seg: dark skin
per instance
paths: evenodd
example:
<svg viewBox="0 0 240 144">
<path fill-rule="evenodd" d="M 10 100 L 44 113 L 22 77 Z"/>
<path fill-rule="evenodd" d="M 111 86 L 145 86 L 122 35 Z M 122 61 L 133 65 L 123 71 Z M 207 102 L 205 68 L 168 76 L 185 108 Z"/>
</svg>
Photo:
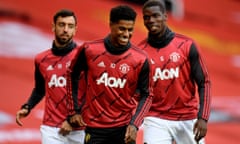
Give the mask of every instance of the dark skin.
<svg viewBox="0 0 240 144">
<path fill-rule="evenodd" d="M 135 22 L 130 20 L 119 20 L 119 21 L 114 23 L 110 22 L 110 29 L 111 31 L 110 36 L 110 40 L 113 46 L 118 47 L 126 46 L 129 42 L 132 36 L 133 31 Z M 124 139 L 126 144 L 130 144 L 136 141 L 137 132 L 137 128 L 133 125 L 128 125 L 126 131 L 125 135 L 125 139 Z M 87 126 L 82 117 L 80 114 L 75 114 L 70 120 L 71 123 L 75 123 L 81 126 Z"/>
<path fill-rule="evenodd" d="M 147 7 L 144 9 L 143 10 L 143 14 L 144 24 L 148 31 L 153 37 L 153 39 L 154 39 L 158 40 L 165 32 L 168 26 L 167 25 L 167 13 L 162 11 L 161 10 L 159 6 L 150 6 L 152 7 Z M 193 130 L 194 135 L 195 133 L 195 138 L 196 142 L 199 142 L 202 138 L 206 136 L 207 130 L 207 121 L 203 119 L 199 118 L 198 119 L 194 125 Z"/>
<path fill-rule="evenodd" d="M 114 23 L 111 22 L 110 24 L 111 34 L 110 32 L 110 37 L 112 45 L 114 45 L 116 47 L 126 46 L 131 38 L 133 33 L 134 27 L 133 28 L 134 24 L 134 21 L 124 20 L 119 20 L 118 22 Z"/>
<path fill-rule="evenodd" d="M 144 24 L 150 34 L 154 35 L 155 39 L 158 40 L 165 32 L 167 28 L 166 22 L 167 20 L 167 14 L 160 11 L 160 8 L 157 6 L 151 6 L 153 7 L 149 7 L 143 10 L 143 16 Z"/>
</svg>

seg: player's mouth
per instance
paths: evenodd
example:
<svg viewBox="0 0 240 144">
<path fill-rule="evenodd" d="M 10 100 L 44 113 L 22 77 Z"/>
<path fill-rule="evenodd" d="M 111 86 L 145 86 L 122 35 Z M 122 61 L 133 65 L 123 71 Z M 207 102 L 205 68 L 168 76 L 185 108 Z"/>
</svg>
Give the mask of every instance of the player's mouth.
<svg viewBox="0 0 240 144">
<path fill-rule="evenodd" d="M 149 25 L 148 28 L 150 32 L 154 32 L 158 31 L 159 28 L 155 25 Z"/>
<path fill-rule="evenodd" d="M 60 36 L 62 39 L 68 39 L 69 37 L 69 35 L 64 34 Z"/>
<path fill-rule="evenodd" d="M 120 45 L 127 45 L 128 41 L 129 43 L 129 38 L 127 37 L 119 37 L 118 40 Z"/>
</svg>

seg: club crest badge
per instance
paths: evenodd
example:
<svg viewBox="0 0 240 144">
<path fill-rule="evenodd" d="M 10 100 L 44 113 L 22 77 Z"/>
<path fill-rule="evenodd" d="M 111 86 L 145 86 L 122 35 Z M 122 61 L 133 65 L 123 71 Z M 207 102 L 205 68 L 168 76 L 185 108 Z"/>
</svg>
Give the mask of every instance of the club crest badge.
<svg viewBox="0 0 240 144">
<path fill-rule="evenodd" d="M 121 73 L 125 74 L 129 72 L 130 68 L 130 66 L 129 66 L 125 63 L 123 64 L 121 64 L 119 68 L 119 69 L 121 72 Z"/>
<path fill-rule="evenodd" d="M 176 52 L 174 52 L 170 54 L 170 60 L 173 62 L 178 62 L 180 58 L 180 54 Z"/>
</svg>

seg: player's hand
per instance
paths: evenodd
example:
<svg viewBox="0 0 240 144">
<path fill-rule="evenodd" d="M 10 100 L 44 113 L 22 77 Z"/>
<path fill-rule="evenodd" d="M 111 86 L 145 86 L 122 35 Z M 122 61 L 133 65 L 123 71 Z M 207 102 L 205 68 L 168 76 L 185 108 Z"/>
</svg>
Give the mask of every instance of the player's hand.
<svg viewBox="0 0 240 144">
<path fill-rule="evenodd" d="M 69 134 L 72 130 L 72 128 L 70 124 L 65 120 L 62 124 L 60 130 L 59 129 L 59 134 L 63 135 L 64 136 Z"/>
<path fill-rule="evenodd" d="M 199 142 L 202 138 L 206 136 L 207 130 L 207 121 L 206 121 L 202 119 L 198 119 L 194 125 L 194 127 L 193 131 L 195 135 L 195 138 L 196 142 Z"/>
<path fill-rule="evenodd" d="M 23 118 L 27 116 L 28 114 L 28 109 L 22 108 L 24 109 L 19 110 L 16 115 L 16 123 L 20 126 L 22 126 L 23 125 L 21 121 L 21 118 Z"/>
<path fill-rule="evenodd" d="M 128 125 L 128 126 L 126 130 L 125 139 L 125 143 L 128 144 L 135 144 L 137 135 L 137 128 L 133 125 Z"/>
<path fill-rule="evenodd" d="M 86 126 L 87 125 L 84 121 L 81 115 L 80 114 L 77 114 L 73 115 L 70 119 L 70 123 L 72 124 L 76 124 L 80 126 Z"/>
</svg>

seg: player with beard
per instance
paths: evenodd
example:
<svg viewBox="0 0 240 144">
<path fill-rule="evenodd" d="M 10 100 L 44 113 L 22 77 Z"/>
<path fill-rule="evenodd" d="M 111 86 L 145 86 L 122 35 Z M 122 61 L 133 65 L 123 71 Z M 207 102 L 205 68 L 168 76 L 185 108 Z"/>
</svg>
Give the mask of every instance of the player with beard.
<svg viewBox="0 0 240 144">
<path fill-rule="evenodd" d="M 75 35 L 77 28 L 77 19 L 75 15 L 72 11 L 63 9 L 59 11 L 54 15 L 52 29 L 55 35 L 55 40 L 54 40 L 51 48 L 40 53 L 35 57 L 35 86 L 29 99 L 21 108 L 17 113 L 16 117 L 16 121 L 18 125 L 22 126 L 21 118 L 26 117 L 35 106 L 45 97 L 45 104 L 43 121 L 40 129 L 42 137 L 42 144 L 53 144 L 55 143 L 60 144 L 83 144 L 84 140 L 85 133 L 82 127 L 72 127 L 70 123 L 67 120 L 69 113 L 67 106 L 72 104 L 72 101 L 69 100 L 66 94 L 66 85 L 67 81 L 66 79 L 68 67 L 70 66 L 72 59 L 76 53 L 76 49 L 77 45 L 73 40 L 73 36 Z M 82 76 L 80 81 L 82 87 L 77 89 L 79 90 L 78 102 L 80 102 L 82 96 L 85 92 L 85 87 L 84 77 Z"/>
<path fill-rule="evenodd" d="M 74 115 L 71 119 L 72 122 L 77 122 L 81 125 L 86 126 L 86 131 L 85 144 L 126 144 L 135 143 L 136 139 L 137 129 L 142 123 L 143 117 L 150 107 L 152 98 L 149 94 L 149 65 L 147 55 L 142 51 L 132 44 L 130 42 L 134 28 L 136 13 L 131 7 L 124 5 L 120 5 L 111 9 L 110 16 L 110 34 L 105 37 L 105 38 L 85 43 L 79 51 L 76 57 L 76 62 L 73 62 L 70 68 L 71 70 L 71 79 L 72 89 L 68 94 L 76 100 L 77 93 L 78 81 L 77 77 L 81 71 L 86 71 L 87 79 L 87 89 L 85 103 L 81 108 L 82 114 L 80 115 Z M 137 88 L 140 92 L 140 98 L 138 102 L 135 100 L 134 93 Z"/>
<path fill-rule="evenodd" d="M 171 31 L 167 24 L 167 13 L 163 1 L 159 0 L 149 0 L 144 4 L 142 9 L 144 24 L 148 31 L 148 37 L 139 44 L 139 47 L 147 53 L 151 62 L 151 68 L 153 75 L 150 79 L 152 80 L 153 96 L 154 98 L 148 114 L 144 119 L 143 129 L 144 131 L 144 143 L 151 144 L 171 144 L 173 140 L 178 144 L 187 144 L 204 143 L 204 138 L 207 132 L 207 123 L 209 118 L 210 112 L 211 97 L 210 90 L 210 81 L 209 76 L 198 46 L 196 44 L 191 38 Z"/>
</svg>

